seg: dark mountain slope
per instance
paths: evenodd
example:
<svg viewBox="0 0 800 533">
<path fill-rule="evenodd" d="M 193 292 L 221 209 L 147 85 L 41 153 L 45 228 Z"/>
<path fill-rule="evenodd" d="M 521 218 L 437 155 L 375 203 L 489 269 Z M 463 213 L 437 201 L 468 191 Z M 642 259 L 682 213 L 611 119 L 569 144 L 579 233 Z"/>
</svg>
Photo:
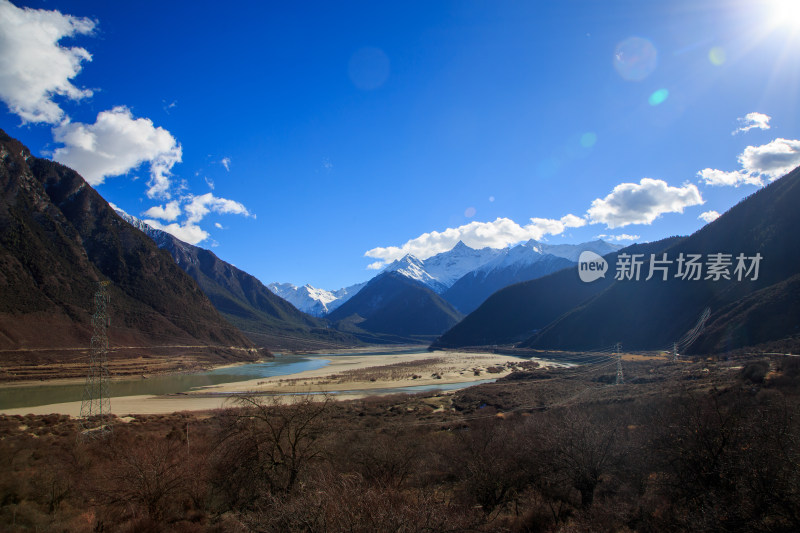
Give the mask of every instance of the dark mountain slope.
<svg viewBox="0 0 800 533">
<path fill-rule="evenodd" d="M 328 315 L 328 319 L 343 326 L 348 324 L 362 331 L 374 334 L 394 336 L 394 340 L 400 342 L 435 336 L 457 323 L 462 315 L 447 302 L 423 284 L 395 272 L 386 272 L 374 278 L 354 296 Z"/>
<path fill-rule="evenodd" d="M 512 284 L 532 280 L 575 265 L 571 260 L 546 254 L 543 258 L 534 263 L 521 266 L 513 265 L 506 268 L 501 268 L 490 270 L 478 269 L 465 275 L 441 295 L 460 311 L 464 313 L 470 313 L 476 309 L 493 293 Z"/>
<path fill-rule="evenodd" d="M 765 345 L 767 351 L 797 352 L 800 347 L 800 273 L 786 280 L 755 292 L 742 299 L 733 302 L 721 308 L 710 318 L 702 335 L 689 349 L 689 353 L 719 353 L 742 347 Z"/>
<path fill-rule="evenodd" d="M 559 271 L 544 277 L 506 287 L 490 296 L 480 307 L 434 342 L 435 347 L 454 347 L 499 344 L 518 342 L 530 336 L 532 332 L 544 327 L 564 313 L 602 292 L 614 283 L 612 270 L 605 277 L 591 283 L 580 282 L 576 268 Z M 683 238 L 673 237 L 652 243 L 633 245 L 605 256 L 611 270 L 619 253 L 657 253 Z"/>
<path fill-rule="evenodd" d="M 0 295 L 0 358 L 19 362 L 58 361 L 76 357 L 76 351 L 88 346 L 91 329 L 92 298 L 97 280 L 109 280 L 111 328 L 109 332 L 112 346 L 136 347 L 139 355 L 161 352 L 168 346 L 171 354 L 191 353 L 217 360 L 254 359 L 256 355 L 253 344 L 220 316 L 195 282 L 179 268 L 168 254 L 118 216 L 102 198 L 74 171 L 57 163 L 32 157 L 23 145 L 0 130 Z"/>
<path fill-rule="evenodd" d="M 218 258 L 213 252 L 184 242 L 165 232 L 153 228 L 136 218 L 124 215 L 123 218 L 150 237 L 160 248 L 169 252 L 177 264 L 195 280 L 221 314 L 245 333 L 258 345 L 272 349 L 308 349 L 360 344 L 356 338 L 327 327 L 326 322 L 297 310 L 293 305 L 276 295 L 253 276 Z"/>
<path fill-rule="evenodd" d="M 754 255 L 759 252 L 762 257 L 758 280 L 706 280 L 690 281 L 671 278 L 667 281 L 620 281 L 585 305 L 566 314 L 523 345 L 530 347 L 545 348 L 583 349 L 619 341 L 629 348 L 656 349 L 667 346 L 690 329 L 706 306 L 712 309 L 708 330 L 689 351 L 728 349 L 774 341 L 793 334 L 800 319 L 800 308 L 790 304 L 791 292 L 785 295 L 782 290 L 795 290 L 795 282 L 789 280 L 800 272 L 800 241 L 795 234 L 800 223 L 800 168 L 751 195 L 717 219 L 681 242 L 667 249 L 668 259 L 674 260 L 681 254 L 702 253 L 705 261 L 707 254 L 718 253 Z M 735 325 L 746 330 L 735 333 L 729 329 Z M 785 316 L 777 318 L 779 308 Z"/>
</svg>

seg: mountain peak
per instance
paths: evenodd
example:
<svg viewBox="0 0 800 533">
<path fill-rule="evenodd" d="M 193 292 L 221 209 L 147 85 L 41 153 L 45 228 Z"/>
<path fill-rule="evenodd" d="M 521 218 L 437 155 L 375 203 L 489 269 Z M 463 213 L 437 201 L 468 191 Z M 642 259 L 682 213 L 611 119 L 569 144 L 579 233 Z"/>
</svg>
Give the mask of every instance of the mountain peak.
<svg viewBox="0 0 800 533">
<path fill-rule="evenodd" d="M 461 240 L 459 240 L 456 244 L 451 250 L 451 252 L 454 251 L 460 251 L 473 250 L 473 248 L 472 248 L 467 245 Z"/>
</svg>

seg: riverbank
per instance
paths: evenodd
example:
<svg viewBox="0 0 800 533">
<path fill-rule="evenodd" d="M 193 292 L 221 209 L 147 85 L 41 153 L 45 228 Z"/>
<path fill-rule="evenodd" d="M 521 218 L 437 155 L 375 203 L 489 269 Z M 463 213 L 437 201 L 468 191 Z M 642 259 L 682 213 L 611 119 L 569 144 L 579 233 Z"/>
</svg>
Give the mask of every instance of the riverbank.
<svg viewBox="0 0 800 533">
<path fill-rule="evenodd" d="M 250 351 L 233 347 L 227 349 L 242 354 L 241 358 L 222 358 L 214 355 L 213 350 L 204 346 L 164 346 L 159 353 L 147 354 L 143 348 L 131 347 L 115 347 L 111 349 L 108 358 L 109 373 L 116 379 L 127 379 L 174 374 L 184 374 L 202 372 L 230 365 L 247 364 L 259 360 L 258 356 Z M 2 353 L 5 358 L 0 366 L 0 386 L 18 385 L 27 386 L 38 383 L 47 384 L 65 384 L 81 382 L 85 379 L 90 356 L 85 349 L 75 349 L 74 355 L 54 361 L 48 361 L 35 350 L 29 350 L 30 361 L 22 362 L 9 359 L 9 350 Z M 21 350 L 12 353 L 20 354 Z"/>
<path fill-rule="evenodd" d="M 335 398 L 348 399 L 370 396 L 389 390 L 443 386 L 447 388 L 457 385 L 498 378 L 518 369 L 536 364 L 513 356 L 458 352 L 372 353 L 363 350 L 355 353 L 308 356 L 310 360 L 322 360 L 327 362 L 326 366 L 289 375 L 266 377 L 202 387 L 186 392 L 167 395 L 134 395 L 111 398 L 111 411 L 118 416 L 133 414 L 164 414 L 179 411 L 198 411 L 222 408 L 230 405 L 229 397 L 248 392 L 260 394 L 314 394 L 331 393 Z M 11 415 L 60 413 L 78 417 L 81 402 L 73 401 L 32 407 L 0 409 L 0 413 Z"/>
<path fill-rule="evenodd" d="M 426 352 L 420 353 L 401 353 L 397 354 L 318 356 L 331 361 L 328 366 L 288 376 L 276 376 L 268 378 L 261 378 L 243 382 L 204 387 L 188 394 L 198 395 L 238 393 L 242 391 L 250 391 L 261 394 L 335 393 L 342 391 L 367 391 L 390 388 L 420 387 L 472 382 L 499 378 L 524 365 L 530 364 L 516 357 L 498 354 L 443 351 Z"/>
</svg>

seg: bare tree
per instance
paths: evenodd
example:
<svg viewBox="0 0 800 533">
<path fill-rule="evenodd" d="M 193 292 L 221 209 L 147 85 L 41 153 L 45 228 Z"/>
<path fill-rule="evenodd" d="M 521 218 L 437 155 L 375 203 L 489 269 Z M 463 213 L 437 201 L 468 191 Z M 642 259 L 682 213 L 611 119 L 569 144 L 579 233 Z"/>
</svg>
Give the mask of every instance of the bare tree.
<svg viewBox="0 0 800 533">
<path fill-rule="evenodd" d="M 128 511 L 134 517 L 144 514 L 147 518 L 157 521 L 167 518 L 169 508 L 178 506 L 187 487 L 188 475 L 186 464 L 186 456 L 182 443 L 174 439 L 152 439 L 146 443 L 139 439 L 128 442 L 115 444 L 109 455 L 110 460 L 100 474 L 100 478 L 95 488 L 99 501 L 110 507 Z"/>
<path fill-rule="evenodd" d="M 586 508 L 591 506 L 594 500 L 595 490 L 600 483 L 603 475 L 608 472 L 617 459 L 614 454 L 615 430 L 613 426 L 596 423 L 585 414 L 573 409 L 558 413 L 558 421 L 550 424 L 548 431 L 542 434 L 547 457 L 551 458 L 549 479 L 556 484 L 571 486 L 580 493 L 582 507 Z"/>
<path fill-rule="evenodd" d="M 214 464 L 216 472 L 213 478 L 214 483 L 221 491 L 230 506 L 251 504 L 266 494 L 289 493 L 294 489 L 302 472 L 315 459 L 320 457 L 321 451 L 318 440 L 323 435 L 326 424 L 325 416 L 329 406 L 329 399 L 324 396 L 264 396 L 249 394 L 236 397 L 237 408 L 228 411 L 224 418 L 221 440 L 215 452 Z"/>
</svg>

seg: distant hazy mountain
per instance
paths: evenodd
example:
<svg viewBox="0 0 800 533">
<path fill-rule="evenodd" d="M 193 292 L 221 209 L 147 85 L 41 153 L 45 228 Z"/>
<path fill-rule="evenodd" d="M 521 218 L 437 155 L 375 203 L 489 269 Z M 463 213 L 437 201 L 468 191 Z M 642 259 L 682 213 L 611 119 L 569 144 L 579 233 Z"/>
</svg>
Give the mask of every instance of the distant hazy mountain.
<svg viewBox="0 0 800 533">
<path fill-rule="evenodd" d="M 668 346 L 692 327 L 705 307 L 710 307 L 712 312 L 704 334 L 688 351 L 708 353 L 771 343 L 783 343 L 792 338 L 799 344 L 800 332 L 800 240 L 796 237 L 800 222 L 800 167 L 787 175 L 752 194 L 720 217 L 680 242 L 666 248 L 667 258 L 674 261 L 682 254 L 702 254 L 705 263 L 709 254 L 731 254 L 730 279 L 707 280 L 705 270 L 700 281 L 690 281 L 671 277 L 665 282 L 658 275 L 649 281 L 619 281 L 589 301 L 565 314 L 523 344 L 532 347 L 555 348 L 585 348 L 618 341 L 631 348 L 659 348 Z M 734 270 L 739 253 L 750 257 L 761 254 L 758 280 L 737 281 Z"/>
<path fill-rule="evenodd" d="M 221 316 L 193 279 L 177 266 L 169 254 L 159 249 L 149 238 L 120 218 L 104 199 L 74 171 L 57 163 L 31 156 L 27 148 L 0 130 L 0 321 L 0 346 L 5 360 L 15 357 L 29 362 L 74 360 L 78 349 L 87 349 L 92 329 L 93 297 L 97 280 L 109 281 L 110 346 L 135 347 L 137 356 L 152 354 L 183 354 L 215 360 L 251 360 L 257 356 L 254 344 Z"/>
<path fill-rule="evenodd" d="M 472 272 L 476 273 L 477 283 L 466 281 L 446 299 L 471 311 L 491 293 L 511 283 L 537 277 L 567 266 L 568 262 L 555 260 L 555 258 L 565 258 L 569 261 L 575 261 L 582 250 L 592 250 L 602 254 L 618 249 L 618 247 L 600 240 L 576 245 L 552 245 L 530 241 L 525 246 L 536 247 L 536 258 L 522 257 L 508 249 L 483 248 L 474 249 L 459 241 L 452 249 L 422 260 L 409 254 L 391 263 L 382 269 L 380 273 L 396 272 L 406 277 L 420 282 L 435 292 L 443 295 L 459 280 Z M 268 288 L 303 311 L 314 316 L 322 317 L 336 309 L 365 286 L 366 282 L 334 291 L 316 288 L 310 285 L 300 287 L 287 283 L 269 283 Z M 505 261 L 497 266 L 495 274 L 485 281 L 486 273 L 477 274 L 485 265 Z M 547 254 L 554 256 L 535 267 L 530 267 L 530 263 L 537 261 Z"/>
<path fill-rule="evenodd" d="M 272 349 L 306 349 L 343 344 L 352 345 L 358 342 L 355 338 L 328 328 L 325 322 L 300 311 L 288 302 L 275 294 L 253 276 L 220 259 L 211 251 L 186 243 L 163 231 L 153 228 L 135 217 L 120 212 L 123 218 L 146 234 L 161 248 L 169 252 L 180 267 L 194 278 L 221 314 L 240 329 L 259 345 Z"/>
<path fill-rule="evenodd" d="M 542 253 L 547 254 L 566 259 L 576 264 L 580 255 L 584 251 L 592 251 L 602 256 L 622 248 L 622 246 L 609 243 L 598 238 L 597 240 L 578 244 L 559 244 L 555 245 L 533 241 L 528 243 L 540 249 Z"/>
<path fill-rule="evenodd" d="M 524 340 L 540 329 L 545 327 L 560 316 L 605 290 L 614 283 L 612 274 L 591 283 L 580 282 L 576 268 L 567 268 L 539 278 L 509 286 L 494 293 L 485 302 L 437 340 L 433 345 L 443 347 L 453 347 L 515 343 Z M 614 264 L 618 253 L 657 253 L 679 241 L 679 236 L 651 243 L 632 245 L 605 256 L 610 266 Z"/>
<path fill-rule="evenodd" d="M 316 288 L 308 284 L 301 287 L 288 283 L 271 283 L 267 286 L 272 292 L 291 303 L 300 310 L 313 316 L 321 317 L 337 308 L 359 291 L 367 282 L 363 282 L 334 291 Z"/>
<path fill-rule="evenodd" d="M 343 329 L 348 329 L 358 334 L 362 338 L 376 342 L 398 342 L 421 341 L 441 333 L 457 323 L 462 316 L 458 311 L 424 284 L 395 272 L 386 272 L 375 277 L 353 297 L 329 314 L 327 318 Z"/>
<path fill-rule="evenodd" d="M 442 294 L 444 298 L 465 314 L 473 311 L 494 292 L 512 284 L 534 279 L 575 265 L 581 252 L 588 250 L 604 255 L 622 247 L 600 240 L 574 245 L 551 245 L 531 240 L 515 247 L 505 249 L 492 260 L 463 276 Z"/>
</svg>

